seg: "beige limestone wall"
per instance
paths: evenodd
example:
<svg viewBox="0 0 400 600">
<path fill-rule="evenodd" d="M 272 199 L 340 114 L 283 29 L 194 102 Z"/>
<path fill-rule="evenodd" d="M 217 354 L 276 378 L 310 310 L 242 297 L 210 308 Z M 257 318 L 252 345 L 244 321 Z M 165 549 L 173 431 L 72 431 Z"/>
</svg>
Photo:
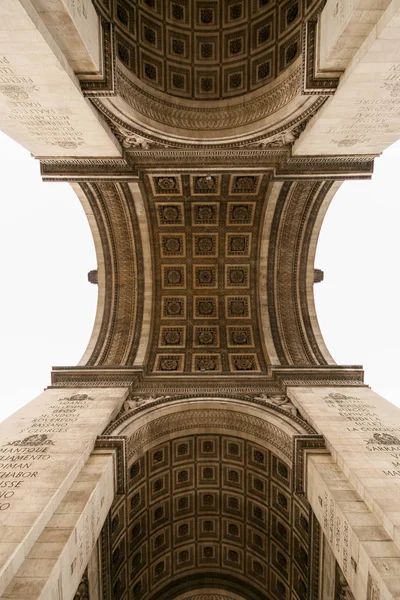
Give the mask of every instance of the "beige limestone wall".
<svg viewBox="0 0 400 600">
<path fill-rule="evenodd" d="M 48 389 L 29 404 L 0 424 L 0 598 L 33 546 L 92 452 L 97 438 L 120 409 L 127 395 L 127 388 L 83 389 Z"/>
<path fill-rule="evenodd" d="M 339 71 L 344 70 L 384 12 L 391 0 L 327 0 L 321 15 L 318 34 L 319 46 L 319 66 L 322 70 Z"/>
<path fill-rule="evenodd" d="M 91 0 L 46 0 L 30 0 L 33 6 L 63 53 L 67 59 L 69 64 L 75 73 L 98 73 L 102 67 L 102 55 L 100 21 Z"/>
<path fill-rule="evenodd" d="M 392 0 L 378 19 L 349 63 L 344 73 L 341 77 L 337 91 L 324 105 L 308 125 L 294 145 L 293 150 L 294 155 L 320 155 L 379 154 L 400 137 L 400 0 Z M 321 37 L 329 36 L 330 20 L 326 19 L 322 24 Z M 372 0 L 369 4 L 377 8 L 376 16 L 387 3 Z M 351 26 L 346 36 L 355 38 Z M 336 3 L 330 2 L 330 9 Z M 350 18 L 353 13 L 350 9 Z M 361 40 L 359 36 L 357 43 Z"/>
<path fill-rule="evenodd" d="M 321 552 L 322 556 L 321 561 L 321 598 L 324 600 L 335 600 L 336 568 L 336 560 L 325 535 L 323 535 L 321 542 Z"/>
<path fill-rule="evenodd" d="M 39 14 L 29 0 L 1 0 L 0 5 L 0 129 L 28 149 L 37 157 L 65 156 L 78 157 L 120 157 L 119 144 L 87 100 L 83 96 L 79 86 L 79 81 L 46 25 L 51 12 Z"/>
<path fill-rule="evenodd" d="M 151 243 L 144 199 L 139 184 L 130 182 L 129 186 L 135 205 L 140 231 L 142 245 L 144 272 L 144 297 L 143 316 L 141 328 L 141 334 L 138 349 L 135 360 L 134 366 L 141 367 L 145 361 L 149 343 L 153 305 L 153 271 Z"/>
<path fill-rule="evenodd" d="M 66 600 L 73 599 L 114 498 L 114 457 L 110 454 L 92 454 L 71 486 L 4 593 L 1 598 L 5 600 L 55 600 L 59 598 Z"/>
<path fill-rule="evenodd" d="M 381 599 L 398 598 L 400 593 L 400 410 L 368 388 L 303 388 L 288 388 L 288 395 L 301 414 L 325 439 L 330 455 L 309 455 L 307 467 L 307 492 L 309 500 L 356 599 L 374 598 L 370 591 L 376 589 Z"/>
<path fill-rule="evenodd" d="M 85 212 L 90 228 L 96 254 L 96 263 L 91 267 L 98 270 L 97 301 L 96 314 L 90 338 L 84 353 L 78 364 L 82 366 L 86 365 L 92 355 L 96 345 L 101 328 L 105 303 L 106 291 L 106 284 L 105 286 L 106 274 L 105 264 L 102 241 L 95 216 L 91 207 L 87 196 L 83 191 L 80 185 L 76 183 L 69 183 L 76 194 Z"/>
</svg>

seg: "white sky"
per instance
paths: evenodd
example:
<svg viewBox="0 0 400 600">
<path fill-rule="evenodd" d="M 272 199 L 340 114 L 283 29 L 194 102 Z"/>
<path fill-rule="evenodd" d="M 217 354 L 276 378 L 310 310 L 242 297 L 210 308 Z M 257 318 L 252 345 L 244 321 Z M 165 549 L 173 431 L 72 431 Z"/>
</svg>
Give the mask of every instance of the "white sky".
<svg viewBox="0 0 400 600">
<path fill-rule="evenodd" d="M 93 324 L 97 299 L 97 287 L 88 283 L 87 272 L 96 267 L 95 251 L 86 217 L 76 196 L 67 183 L 42 183 L 38 164 L 25 149 L 0 133 L 0 177 L 2 193 L 0 203 L 0 354 L 1 376 L 0 399 L 0 421 L 41 392 L 50 382 L 51 365 L 74 365 L 80 360 L 90 336 Z M 400 167 L 400 141 L 385 152 L 383 157 L 377 160 L 372 181 L 344 183 L 334 198 L 324 223 L 318 247 L 316 266 L 324 270 L 325 280 L 315 286 L 317 312 L 324 337 L 331 354 L 339 364 L 364 364 L 366 382 L 378 393 L 400 406 L 397 376 L 399 358 L 400 326 L 399 312 L 400 200 L 398 171 Z"/>
</svg>

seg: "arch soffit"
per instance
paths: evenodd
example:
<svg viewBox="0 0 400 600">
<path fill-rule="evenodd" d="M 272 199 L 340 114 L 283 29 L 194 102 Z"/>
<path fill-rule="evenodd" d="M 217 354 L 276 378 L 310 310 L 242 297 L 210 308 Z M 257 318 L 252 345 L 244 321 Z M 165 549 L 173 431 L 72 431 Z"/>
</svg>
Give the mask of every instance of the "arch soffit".
<svg viewBox="0 0 400 600">
<path fill-rule="evenodd" d="M 303 95 L 305 65 L 313 53 L 313 39 L 310 43 L 305 33 L 306 23 L 315 21 L 324 3 L 320 0 L 289 2 L 282 6 L 277 2 L 265 2 L 254 0 L 239 0 L 219 15 L 218 6 L 208 5 L 208 10 L 214 11 L 215 23 L 202 21 L 201 10 L 197 11 L 190 1 L 178 3 L 142 2 L 130 8 L 121 0 L 114 0 L 110 3 L 96 0 L 95 4 L 104 19 L 113 23 L 116 42 L 116 93 L 113 98 L 97 97 L 93 102 L 112 124 L 118 134 L 127 144 L 137 134 L 136 144 L 166 143 L 179 146 L 189 144 L 237 144 L 274 141 L 275 136 L 296 139 L 290 134 L 317 110 L 326 99 L 327 83 L 323 82 L 320 96 L 314 92 Z M 181 20 L 169 14 L 173 5 L 183 10 L 187 18 Z M 240 10 L 242 16 L 231 20 L 228 13 L 231 9 Z M 212 53 L 205 57 L 200 53 L 207 48 Z M 223 40 L 223 48 L 219 49 L 218 36 Z M 173 52 L 179 45 L 180 55 Z M 212 45 L 217 53 L 213 58 Z"/>
<path fill-rule="evenodd" d="M 181 432 L 203 430 L 212 431 L 235 432 L 267 445 L 291 460 L 293 448 L 293 437 L 298 436 L 316 435 L 314 429 L 299 417 L 278 406 L 263 400 L 251 400 L 239 396 L 221 397 L 217 395 L 213 397 L 189 397 L 185 396 L 165 397 L 148 401 L 145 405 L 121 414 L 105 431 L 105 436 L 123 436 L 127 441 L 127 451 L 128 461 L 137 453 L 158 443 L 165 437 L 179 436 Z"/>
<path fill-rule="evenodd" d="M 266 207 L 257 245 L 258 281 L 259 302 L 257 308 L 261 342 L 266 350 L 267 362 L 272 365 L 309 364 L 334 364 L 325 346 L 318 326 L 313 297 L 313 274 L 315 249 L 323 217 L 337 187 L 330 182 L 307 181 L 285 182 L 272 181 L 268 186 L 263 201 Z M 144 365 L 154 325 L 153 279 L 157 276 L 153 252 L 152 227 L 148 220 L 147 206 L 148 202 L 144 188 L 136 183 L 97 182 L 81 184 L 79 196 L 89 217 L 99 262 L 99 293 L 98 308 L 92 337 L 81 364 L 86 360 L 86 365 Z"/>
<path fill-rule="evenodd" d="M 243 524 L 245 505 L 249 513 L 246 528 L 256 526 L 254 533 L 259 541 L 269 535 L 265 510 L 271 510 L 273 522 L 271 544 L 272 556 L 283 552 L 276 540 L 281 534 L 294 539 L 283 551 L 286 565 L 295 559 L 301 567 L 293 581 L 294 590 L 301 591 L 303 598 L 316 600 L 318 584 L 319 530 L 305 497 L 297 494 L 292 451 L 295 438 L 315 438 L 310 427 L 300 419 L 278 407 L 257 405 L 242 398 L 217 398 L 161 398 L 123 415 L 105 432 L 108 440 L 126 438 L 128 492 L 126 497 L 117 497 L 110 515 L 109 528 L 103 531 L 103 548 L 108 547 L 106 555 L 119 558 L 128 538 L 127 566 L 137 563 L 147 542 L 144 533 L 153 541 L 164 536 L 173 545 L 160 556 L 155 548 L 147 567 L 152 574 L 158 568 L 161 579 L 145 578 L 143 568 L 132 574 L 130 588 L 146 598 L 180 598 L 179 593 L 185 592 L 185 598 L 196 600 L 241 600 L 245 597 L 270 597 L 269 593 L 281 588 L 291 599 L 290 584 L 282 575 L 267 589 L 265 550 L 260 547 L 255 552 L 245 546 Z M 232 556 L 228 561 L 224 558 L 221 578 L 216 572 L 212 562 L 201 564 L 202 552 L 210 552 L 210 543 L 216 547 L 227 536 L 224 545 Z M 189 533 L 192 519 L 199 525 L 199 543 L 175 546 L 174 540 L 180 527 Z M 208 493 L 207 501 L 214 497 L 215 509 L 191 508 L 191 500 L 181 515 L 180 501 L 191 495 L 194 491 L 201 498 Z M 245 472 L 259 489 L 259 494 L 267 493 L 267 480 L 271 481 L 272 498 L 265 502 L 246 487 L 247 475 L 241 478 L 240 471 Z M 238 551 L 238 540 L 231 541 L 225 532 L 229 522 L 231 530 L 242 531 L 243 551 Z M 146 518 L 140 510 L 144 486 L 152 500 L 151 509 Z M 213 483 L 201 480 L 220 463 L 224 474 Z M 229 560 L 241 560 L 242 553 L 246 557 L 244 571 L 229 572 Z M 224 503 L 233 495 L 238 508 L 225 514 Z M 121 586 L 124 575 L 121 570 L 113 575 L 112 586 Z M 158 525 L 154 518 L 165 514 L 173 514 L 172 520 Z M 223 598 L 215 597 L 214 590 L 202 590 L 213 580 Z M 179 560 L 194 560 L 192 567 L 178 567 Z M 227 479 L 236 474 L 239 479 L 231 488 Z M 211 462 L 204 453 L 211 451 L 202 444 L 213 445 Z M 254 511 L 260 520 L 257 526 L 252 516 Z M 290 527 L 292 509 L 294 514 L 291 534 Z M 166 485 L 170 498 L 162 490 Z M 274 532 L 278 521 L 280 533 Z M 183 470 L 186 478 L 178 478 Z M 172 526 L 171 533 L 164 531 Z M 244 591 L 248 583 L 248 594 Z"/>
</svg>

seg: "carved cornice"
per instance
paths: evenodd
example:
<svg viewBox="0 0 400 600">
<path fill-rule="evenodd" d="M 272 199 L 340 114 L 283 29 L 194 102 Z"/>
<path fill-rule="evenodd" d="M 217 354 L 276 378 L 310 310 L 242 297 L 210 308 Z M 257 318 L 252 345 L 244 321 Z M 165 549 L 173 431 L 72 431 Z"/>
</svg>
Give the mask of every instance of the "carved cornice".
<svg viewBox="0 0 400 600">
<path fill-rule="evenodd" d="M 80 77 L 80 84 L 84 95 L 88 97 L 111 96 L 115 95 L 116 82 L 115 69 L 115 51 L 114 28 L 113 24 L 108 21 L 104 17 L 100 17 L 101 31 L 101 41 L 103 53 L 103 61 L 101 77 Z"/>
<path fill-rule="evenodd" d="M 266 118 L 285 106 L 300 94 L 302 86 L 302 68 L 298 67 L 281 83 L 272 87 L 265 93 L 256 98 L 228 107 L 193 107 L 185 106 L 183 102 L 179 105 L 156 97 L 150 93 L 145 92 L 119 69 L 117 71 L 117 80 L 118 92 L 122 99 L 132 108 L 145 117 L 165 125 L 175 128 L 191 130 L 226 130 L 248 125 Z"/>
<path fill-rule="evenodd" d="M 374 156 L 355 156 L 293 157 L 289 146 L 267 146 L 230 148 L 216 147 L 212 149 L 191 147 L 185 149 L 175 148 L 146 148 L 147 144 L 136 137 L 137 145 L 125 150 L 124 158 L 40 158 L 41 174 L 44 181 L 97 182 L 115 181 L 128 182 L 137 182 L 140 178 L 140 173 L 145 169 L 158 169 L 164 166 L 173 167 L 179 172 L 198 170 L 202 168 L 218 167 L 234 169 L 241 168 L 251 168 L 253 172 L 272 173 L 275 180 L 280 181 L 303 179 L 319 180 L 369 179 L 373 172 Z"/>
<path fill-rule="evenodd" d="M 150 394 L 146 399 L 146 395 L 142 396 L 139 402 L 128 399 L 114 421 L 108 426 L 104 433 L 105 436 L 110 435 L 124 423 L 138 417 L 150 408 L 160 407 L 164 407 L 187 400 L 199 399 L 212 402 L 219 399 L 237 400 L 250 406 L 265 408 L 282 417 L 288 418 L 302 430 L 308 434 L 314 435 L 315 431 L 310 425 L 299 416 L 297 411 L 290 411 L 275 402 L 273 393 L 267 398 L 267 394 L 261 394 L 265 398 L 260 398 L 259 394 L 247 395 L 222 394 L 217 391 L 213 394 L 201 394 L 181 395 L 154 397 Z M 132 392 L 131 399 L 136 397 L 137 392 Z M 294 408 L 288 399 L 285 400 Z M 268 422 L 265 418 L 262 422 Z"/>
<path fill-rule="evenodd" d="M 323 6 L 325 1 L 314 14 L 313 17 L 306 22 L 303 27 L 303 94 L 333 95 L 338 87 L 341 72 L 329 73 L 319 70 L 318 63 L 318 50 L 317 45 L 319 21 Z"/>
<path fill-rule="evenodd" d="M 324 436 L 316 434 L 314 435 L 295 436 L 293 440 L 293 456 L 292 461 L 294 466 L 293 473 L 293 488 L 297 495 L 305 495 L 307 490 L 307 465 L 306 456 L 307 452 L 318 453 L 328 453 L 326 446 Z"/>
<path fill-rule="evenodd" d="M 231 595 L 227 595 L 219 593 L 216 594 L 212 593 L 197 593 L 197 592 L 193 594 L 187 593 L 185 595 L 185 600 L 235 600 Z"/>
<path fill-rule="evenodd" d="M 314 157 L 292 157 L 290 147 L 285 148 L 228 148 L 202 149 L 198 148 L 182 149 L 136 149 L 126 151 L 126 158 L 131 162 L 134 170 L 154 169 L 167 166 L 181 172 L 213 168 L 227 168 L 233 170 L 244 168 L 251 168 L 252 172 L 258 172 L 265 173 L 272 172 L 274 181 L 291 181 L 300 179 L 315 180 L 370 179 L 373 172 L 373 156 L 358 156 L 338 157 L 334 156 Z"/>
<path fill-rule="evenodd" d="M 160 395 L 161 391 L 163 395 L 177 395 L 188 398 L 201 396 L 210 397 L 235 397 L 239 394 L 247 396 L 252 395 L 256 396 L 261 394 L 278 395 L 285 393 L 287 387 L 316 387 L 321 386 L 336 387 L 345 386 L 364 387 L 362 366 L 350 366 L 328 365 L 315 367 L 283 367 L 275 366 L 271 368 L 271 377 L 261 376 L 249 381 L 244 381 L 234 376 L 215 378 L 205 378 L 194 380 L 189 377 L 170 378 L 166 377 L 158 378 L 144 376 L 142 370 L 129 367 L 54 367 L 51 374 L 51 387 L 106 387 L 128 387 L 134 396 L 145 395 Z"/>
<path fill-rule="evenodd" d="M 130 368 L 125 368 L 68 367 L 57 366 L 53 368 L 51 375 L 51 387 L 68 387 L 75 386 L 88 388 L 92 387 L 96 388 L 101 387 L 125 387 L 130 388 L 136 384 L 140 379 L 141 371 Z"/>
<path fill-rule="evenodd" d="M 289 387 L 306 387 L 304 386 L 315 387 L 321 386 L 336 387 L 345 386 L 364 387 L 364 372 L 361 366 L 322 365 L 303 369 L 295 366 L 291 367 L 276 367 L 273 371 L 274 377 L 278 379 L 285 390 Z"/>
<path fill-rule="evenodd" d="M 126 476 L 127 463 L 126 442 L 126 438 L 122 437 L 121 438 L 115 437 L 110 438 L 106 436 L 98 436 L 95 446 L 95 451 L 100 451 L 104 449 L 115 449 L 115 488 L 117 496 L 126 493 L 127 488 L 126 483 L 127 483 Z"/>
<path fill-rule="evenodd" d="M 132 165 L 123 158 L 101 158 L 94 157 L 90 158 L 40 158 L 41 175 L 44 181 L 68 181 L 72 182 L 77 181 L 90 182 L 95 181 L 99 182 L 108 181 L 122 181 L 126 182 L 138 180 L 138 176 L 133 169 Z"/>
</svg>

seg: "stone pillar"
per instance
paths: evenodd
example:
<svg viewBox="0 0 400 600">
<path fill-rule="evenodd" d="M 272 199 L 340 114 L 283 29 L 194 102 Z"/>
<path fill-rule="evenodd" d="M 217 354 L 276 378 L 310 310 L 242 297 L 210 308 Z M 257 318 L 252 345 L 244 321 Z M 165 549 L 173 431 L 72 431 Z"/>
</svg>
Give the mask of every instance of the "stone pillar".
<svg viewBox="0 0 400 600">
<path fill-rule="evenodd" d="M 38 600 L 54 599 L 73 600 L 92 552 L 114 498 L 114 459 L 111 453 L 99 455 L 92 454 L 71 486 L 4 593 L 3 598 Z"/>
<path fill-rule="evenodd" d="M 97 436 L 101 434 L 110 421 L 119 412 L 128 392 L 126 388 L 88 389 L 69 388 L 63 389 L 48 389 L 36 399 L 0 424 L 0 598 L 15 575 L 92 452 Z"/>
<path fill-rule="evenodd" d="M 50 3 L 43 0 L 3 0 L 0 4 L 0 129 L 29 150 L 37 157 L 121 157 L 119 144 L 82 93 L 78 78 L 71 67 L 79 71 L 96 68 L 100 60 L 99 49 L 100 32 L 98 18 L 89 0 L 54 0 Z M 69 49 L 65 39 L 68 35 Z"/>
<path fill-rule="evenodd" d="M 325 535 L 322 535 L 321 546 L 321 553 L 322 555 L 320 572 L 321 576 L 321 598 L 324 600 L 338 600 L 335 598 L 336 586 L 336 566 L 337 564 L 336 559 L 330 547 Z"/>
<path fill-rule="evenodd" d="M 294 145 L 293 155 L 331 155 L 366 154 L 377 155 L 399 138 L 400 126 L 400 0 L 373 2 L 357 0 L 329 0 L 322 13 L 319 24 L 320 55 L 315 59 L 320 66 L 342 68 L 347 65 L 345 72 L 341 75 L 337 91 L 327 101 L 311 121 Z"/>
<path fill-rule="evenodd" d="M 38 15 L 67 59 L 70 66 L 76 74 L 86 75 L 100 73 L 102 66 L 101 29 L 100 19 L 91 0 L 42 0 L 30 0 Z M 27 7 L 26 1 L 21 3 Z"/>
<path fill-rule="evenodd" d="M 344 71 L 347 66 L 385 11 L 391 0 L 380 0 L 376 2 L 368 0 L 327 0 L 321 15 L 319 25 L 319 46 L 318 67 L 324 71 Z"/>
<path fill-rule="evenodd" d="M 330 454 L 322 455 L 309 455 L 307 465 L 307 494 L 309 500 L 356 600 L 368 600 L 397 598 L 400 587 L 400 410 L 367 388 L 299 388 L 288 388 L 288 395 L 303 417 L 324 437 Z"/>
</svg>

